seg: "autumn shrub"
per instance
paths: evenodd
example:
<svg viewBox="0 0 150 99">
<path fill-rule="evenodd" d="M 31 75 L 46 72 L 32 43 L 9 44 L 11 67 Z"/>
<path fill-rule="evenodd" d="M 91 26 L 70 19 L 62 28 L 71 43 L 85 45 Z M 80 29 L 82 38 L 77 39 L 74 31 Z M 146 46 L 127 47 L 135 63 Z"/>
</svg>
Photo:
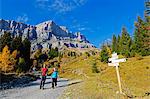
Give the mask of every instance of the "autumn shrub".
<svg viewBox="0 0 150 99">
<path fill-rule="evenodd" d="M 95 61 L 92 65 L 92 73 L 99 73 L 99 71 L 97 67 L 96 63 Z"/>
<path fill-rule="evenodd" d="M 20 56 L 19 60 L 16 71 L 18 73 L 25 72 L 27 68 L 26 69 L 27 65 L 26 67 L 26 63 L 24 59 L 25 58 L 21 58 Z"/>
</svg>

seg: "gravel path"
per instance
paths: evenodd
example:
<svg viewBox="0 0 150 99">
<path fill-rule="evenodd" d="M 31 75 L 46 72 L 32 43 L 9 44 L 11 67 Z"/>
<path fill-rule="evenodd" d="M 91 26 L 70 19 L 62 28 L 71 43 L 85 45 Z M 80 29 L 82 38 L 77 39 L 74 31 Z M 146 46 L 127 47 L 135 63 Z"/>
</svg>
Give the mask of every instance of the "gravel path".
<svg viewBox="0 0 150 99">
<path fill-rule="evenodd" d="M 45 89 L 43 90 L 39 88 L 40 80 L 40 79 L 36 81 L 32 82 L 28 84 L 23 87 L 16 88 L 12 89 L 4 90 L 0 91 L 0 99 L 57 99 L 62 95 L 63 91 L 67 88 L 68 84 L 68 80 L 63 78 L 59 78 L 58 81 L 58 86 L 54 89 L 51 88 L 51 79 L 48 77 L 47 81 L 46 79 Z"/>
</svg>

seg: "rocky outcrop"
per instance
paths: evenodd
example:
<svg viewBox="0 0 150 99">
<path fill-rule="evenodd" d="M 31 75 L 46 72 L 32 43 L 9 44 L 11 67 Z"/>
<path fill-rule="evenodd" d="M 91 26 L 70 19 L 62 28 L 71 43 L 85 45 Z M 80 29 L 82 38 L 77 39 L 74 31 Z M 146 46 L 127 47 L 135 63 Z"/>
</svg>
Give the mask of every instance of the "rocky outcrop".
<svg viewBox="0 0 150 99">
<path fill-rule="evenodd" d="M 0 35 L 3 35 L 4 31 L 9 31 L 12 35 L 12 37 L 21 36 L 22 36 L 22 39 L 28 38 L 31 42 L 31 50 L 33 51 L 37 49 L 39 45 L 43 47 L 43 48 L 58 47 L 60 49 L 65 46 L 67 47 L 80 48 L 85 48 L 94 47 L 93 45 L 89 43 L 89 42 L 84 35 L 83 35 L 79 32 L 78 32 L 74 34 L 69 32 L 69 30 L 64 26 L 58 26 L 57 24 L 50 20 L 50 21 L 43 22 L 37 25 L 30 25 L 19 22 L 18 22 L 11 20 L 6 20 L 0 19 Z"/>
</svg>

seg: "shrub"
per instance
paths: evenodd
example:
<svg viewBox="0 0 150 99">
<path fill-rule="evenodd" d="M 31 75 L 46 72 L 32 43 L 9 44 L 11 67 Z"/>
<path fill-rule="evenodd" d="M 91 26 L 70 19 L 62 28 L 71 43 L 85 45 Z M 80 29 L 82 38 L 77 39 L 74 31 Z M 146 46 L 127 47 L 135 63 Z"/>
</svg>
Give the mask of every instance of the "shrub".
<svg viewBox="0 0 150 99">
<path fill-rule="evenodd" d="M 92 65 L 92 73 L 99 73 L 99 71 L 97 67 L 96 63 L 95 61 Z"/>
<path fill-rule="evenodd" d="M 90 57 L 90 53 L 86 52 L 85 51 L 85 55 L 88 57 Z"/>
<path fill-rule="evenodd" d="M 25 67 L 27 67 L 25 62 L 24 58 L 21 58 L 20 56 L 19 60 L 16 71 L 18 73 L 25 72 L 27 68 Z"/>
<path fill-rule="evenodd" d="M 52 58 L 58 57 L 59 53 L 57 48 L 53 49 L 53 48 L 49 51 L 48 55 L 48 58 L 50 59 L 54 59 Z"/>
<path fill-rule="evenodd" d="M 136 54 L 135 56 L 137 60 L 142 60 L 143 58 L 140 54 Z"/>
</svg>

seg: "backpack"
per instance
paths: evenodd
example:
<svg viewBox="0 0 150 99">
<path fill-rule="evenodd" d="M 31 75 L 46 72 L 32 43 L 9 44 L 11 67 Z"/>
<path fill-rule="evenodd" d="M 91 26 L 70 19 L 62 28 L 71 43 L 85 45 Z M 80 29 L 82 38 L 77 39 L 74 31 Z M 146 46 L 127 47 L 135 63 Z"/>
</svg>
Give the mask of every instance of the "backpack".
<svg viewBox="0 0 150 99">
<path fill-rule="evenodd" d="M 50 77 L 53 72 L 53 69 L 51 69 L 48 73 L 48 74 Z"/>
</svg>

